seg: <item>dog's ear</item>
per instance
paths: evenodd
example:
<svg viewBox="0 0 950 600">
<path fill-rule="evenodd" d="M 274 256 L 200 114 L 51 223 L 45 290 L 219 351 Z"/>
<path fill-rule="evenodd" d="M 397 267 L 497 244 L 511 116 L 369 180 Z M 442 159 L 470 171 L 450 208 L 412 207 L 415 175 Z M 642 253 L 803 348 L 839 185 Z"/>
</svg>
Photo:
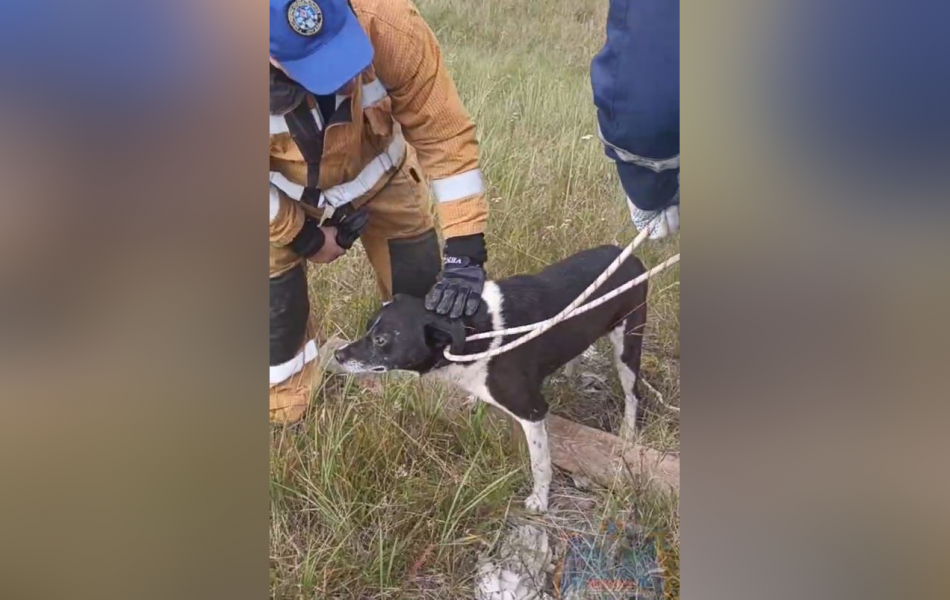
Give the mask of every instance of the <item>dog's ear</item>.
<svg viewBox="0 0 950 600">
<path fill-rule="evenodd" d="M 429 347 L 441 351 L 448 346 L 453 354 L 461 354 L 465 345 L 465 330 L 461 320 L 452 320 L 441 318 L 435 318 L 424 326 L 425 332 L 426 343 Z"/>
</svg>

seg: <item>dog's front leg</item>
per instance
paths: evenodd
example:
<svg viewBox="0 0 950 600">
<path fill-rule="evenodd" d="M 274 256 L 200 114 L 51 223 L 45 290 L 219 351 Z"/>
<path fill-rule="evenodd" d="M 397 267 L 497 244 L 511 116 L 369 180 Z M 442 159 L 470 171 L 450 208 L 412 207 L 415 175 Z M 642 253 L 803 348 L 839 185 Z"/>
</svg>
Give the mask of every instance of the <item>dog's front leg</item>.
<svg viewBox="0 0 950 600">
<path fill-rule="evenodd" d="M 536 421 L 530 421 L 518 418 L 524 432 L 529 451 L 533 478 L 533 489 L 531 495 L 525 500 L 525 505 L 528 510 L 536 512 L 546 512 L 548 507 L 548 498 L 550 485 L 552 477 L 552 469 L 548 437 L 544 420 Z"/>
</svg>

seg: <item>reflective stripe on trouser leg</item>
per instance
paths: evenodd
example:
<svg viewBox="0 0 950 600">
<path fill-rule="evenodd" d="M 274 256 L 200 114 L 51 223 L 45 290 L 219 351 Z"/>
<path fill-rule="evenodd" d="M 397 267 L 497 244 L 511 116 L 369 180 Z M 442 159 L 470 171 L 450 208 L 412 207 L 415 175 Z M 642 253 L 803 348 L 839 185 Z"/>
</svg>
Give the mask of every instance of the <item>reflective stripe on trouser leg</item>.
<svg viewBox="0 0 950 600">
<path fill-rule="evenodd" d="M 317 349 L 315 339 L 307 341 L 300 354 L 299 364 L 303 366 L 299 371 L 280 383 L 271 385 L 269 392 L 269 413 L 271 422 L 290 423 L 297 421 L 305 414 L 312 398 L 314 391 L 321 381 L 322 371 L 321 363 L 317 358 Z M 308 329 L 308 338 L 315 331 L 311 320 Z"/>
<path fill-rule="evenodd" d="M 423 298 L 435 283 L 441 268 L 440 250 L 438 236 L 433 228 L 421 235 L 412 238 L 398 239 L 392 239 L 388 241 L 393 294 L 403 294 Z"/>
<path fill-rule="evenodd" d="M 272 385 L 283 381 L 302 370 L 305 363 L 312 361 L 315 357 L 315 347 L 308 348 L 306 336 L 309 316 L 309 305 L 305 267 L 301 263 L 282 274 L 270 279 L 270 381 Z"/>
<path fill-rule="evenodd" d="M 289 423 L 297 421 L 305 414 L 315 387 L 320 381 L 320 368 L 317 359 L 316 326 L 310 314 L 306 278 L 306 267 L 302 264 L 298 264 L 289 270 L 270 278 L 270 379 L 269 406 L 270 422 Z"/>
</svg>

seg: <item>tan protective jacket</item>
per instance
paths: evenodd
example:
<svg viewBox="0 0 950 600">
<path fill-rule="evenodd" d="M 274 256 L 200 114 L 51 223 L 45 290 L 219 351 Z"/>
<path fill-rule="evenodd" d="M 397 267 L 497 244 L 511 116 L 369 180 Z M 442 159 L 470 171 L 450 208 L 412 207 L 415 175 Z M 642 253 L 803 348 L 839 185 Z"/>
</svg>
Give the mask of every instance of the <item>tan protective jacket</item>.
<svg viewBox="0 0 950 600">
<path fill-rule="evenodd" d="M 374 61 L 345 92 L 336 96 L 337 108 L 328 123 L 322 123 L 319 109 L 314 110 L 318 125 L 325 128 L 324 147 L 320 170 L 321 201 L 335 206 L 356 200 L 357 204 L 372 198 L 401 166 L 406 154 L 406 143 L 412 145 L 435 197 L 441 228 L 446 238 L 484 232 L 488 213 L 479 163 L 475 129 L 446 70 L 436 38 L 410 0 L 351 0 L 356 14 L 374 49 Z M 305 204 L 299 202 L 308 169 L 289 133 L 283 117 L 271 115 L 270 124 L 270 241 L 277 246 L 288 245 L 303 225 Z"/>
</svg>

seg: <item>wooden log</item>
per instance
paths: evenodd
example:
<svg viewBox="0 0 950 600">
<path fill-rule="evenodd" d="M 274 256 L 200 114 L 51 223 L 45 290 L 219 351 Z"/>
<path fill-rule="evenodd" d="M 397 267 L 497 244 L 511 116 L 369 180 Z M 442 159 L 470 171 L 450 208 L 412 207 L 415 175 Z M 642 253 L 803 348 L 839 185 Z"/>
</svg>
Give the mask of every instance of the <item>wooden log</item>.
<svg viewBox="0 0 950 600">
<path fill-rule="evenodd" d="M 620 480 L 635 478 L 648 485 L 653 485 L 665 491 L 671 491 L 678 494 L 680 486 L 680 458 L 640 445 L 626 442 L 616 435 L 577 423 L 549 413 L 547 423 L 552 461 L 558 467 L 571 473 L 588 479 L 605 487 L 610 487 Z M 462 412 L 462 397 L 449 393 L 445 407 L 447 414 L 458 417 Z M 497 408 L 489 407 L 494 418 L 503 419 L 511 423 L 513 436 L 524 442 L 520 426 Z"/>
<path fill-rule="evenodd" d="M 576 475 L 580 475 L 607 487 L 615 483 L 618 477 L 628 479 L 633 475 L 648 484 L 655 485 L 667 491 L 679 493 L 680 469 L 679 459 L 644 446 L 625 442 L 618 436 L 565 419 L 556 415 L 549 415 L 547 421 L 552 460 L 555 465 Z"/>
</svg>

